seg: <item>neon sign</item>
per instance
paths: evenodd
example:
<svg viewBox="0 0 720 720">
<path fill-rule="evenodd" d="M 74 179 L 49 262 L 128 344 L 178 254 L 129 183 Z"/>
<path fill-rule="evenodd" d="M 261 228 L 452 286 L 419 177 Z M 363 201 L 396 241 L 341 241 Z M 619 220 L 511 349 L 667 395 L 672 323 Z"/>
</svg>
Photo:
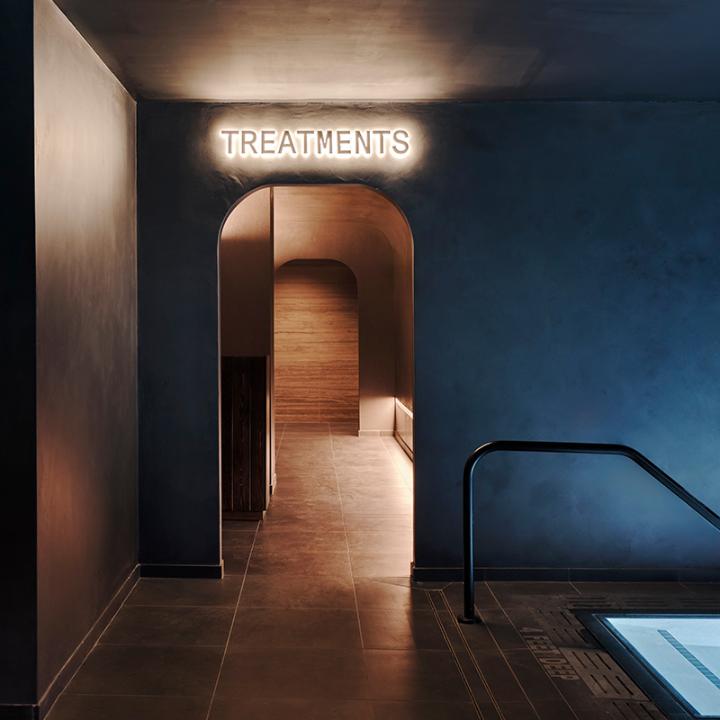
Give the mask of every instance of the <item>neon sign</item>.
<svg viewBox="0 0 720 720">
<path fill-rule="evenodd" d="M 389 158 L 401 160 L 411 155 L 412 139 L 409 129 L 384 127 L 378 128 L 352 129 L 348 128 L 334 129 L 320 129 L 224 128 L 218 131 L 226 156 L 257 159 L 292 158 L 323 158 L 342 159 L 365 158 Z"/>
</svg>

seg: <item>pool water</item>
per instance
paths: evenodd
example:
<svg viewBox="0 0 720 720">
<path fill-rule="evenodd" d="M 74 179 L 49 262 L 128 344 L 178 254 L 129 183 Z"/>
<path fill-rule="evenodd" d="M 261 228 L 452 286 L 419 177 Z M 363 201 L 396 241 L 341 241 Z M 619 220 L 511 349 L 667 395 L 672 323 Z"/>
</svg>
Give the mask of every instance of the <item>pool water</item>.
<svg viewBox="0 0 720 720">
<path fill-rule="evenodd" d="M 720 718 L 720 616 L 654 615 L 605 615 L 602 620 L 622 641 L 691 711 L 697 718 Z"/>
</svg>

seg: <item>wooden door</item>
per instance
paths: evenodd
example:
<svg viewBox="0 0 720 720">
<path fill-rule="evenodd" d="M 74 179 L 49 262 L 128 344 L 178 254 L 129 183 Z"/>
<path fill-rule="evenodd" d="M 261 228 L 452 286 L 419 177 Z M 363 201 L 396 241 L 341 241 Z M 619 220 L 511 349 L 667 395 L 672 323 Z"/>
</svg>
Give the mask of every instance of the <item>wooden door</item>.
<svg viewBox="0 0 720 720">
<path fill-rule="evenodd" d="M 221 367 L 221 427 L 222 505 L 224 517 L 238 519 L 259 517 L 266 508 L 268 488 L 267 438 L 268 424 L 267 357 L 223 357 Z"/>
</svg>

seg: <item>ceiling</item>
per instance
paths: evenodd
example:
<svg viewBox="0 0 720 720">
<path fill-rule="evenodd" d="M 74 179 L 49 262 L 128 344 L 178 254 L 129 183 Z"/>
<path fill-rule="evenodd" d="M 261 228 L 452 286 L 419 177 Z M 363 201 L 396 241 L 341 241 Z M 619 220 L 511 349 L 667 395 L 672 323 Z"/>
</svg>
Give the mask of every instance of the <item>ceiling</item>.
<svg viewBox="0 0 720 720">
<path fill-rule="evenodd" d="M 141 98 L 231 101 L 388 100 L 430 100 L 586 98 L 591 99 L 641 98 L 716 99 L 720 96 L 720 0 L 55 0 L 132 93 Z"/>
</svg>

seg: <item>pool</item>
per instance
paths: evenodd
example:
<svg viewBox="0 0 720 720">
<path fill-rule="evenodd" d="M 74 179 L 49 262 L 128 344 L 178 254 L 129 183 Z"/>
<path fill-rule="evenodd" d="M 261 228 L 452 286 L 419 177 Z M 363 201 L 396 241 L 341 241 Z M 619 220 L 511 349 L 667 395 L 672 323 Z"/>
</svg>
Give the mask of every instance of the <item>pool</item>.
<svg viewBox="0 0 720 720">
<path fill-rule="evenodd" d="M 638 684 L 662 710 L 675 716 L 697 718 L 720 718 L 720 615 L 655 614 L 608 613 L 592 615 L 595 621 L 590 627 L 602 643 Z"/>
</svg>

